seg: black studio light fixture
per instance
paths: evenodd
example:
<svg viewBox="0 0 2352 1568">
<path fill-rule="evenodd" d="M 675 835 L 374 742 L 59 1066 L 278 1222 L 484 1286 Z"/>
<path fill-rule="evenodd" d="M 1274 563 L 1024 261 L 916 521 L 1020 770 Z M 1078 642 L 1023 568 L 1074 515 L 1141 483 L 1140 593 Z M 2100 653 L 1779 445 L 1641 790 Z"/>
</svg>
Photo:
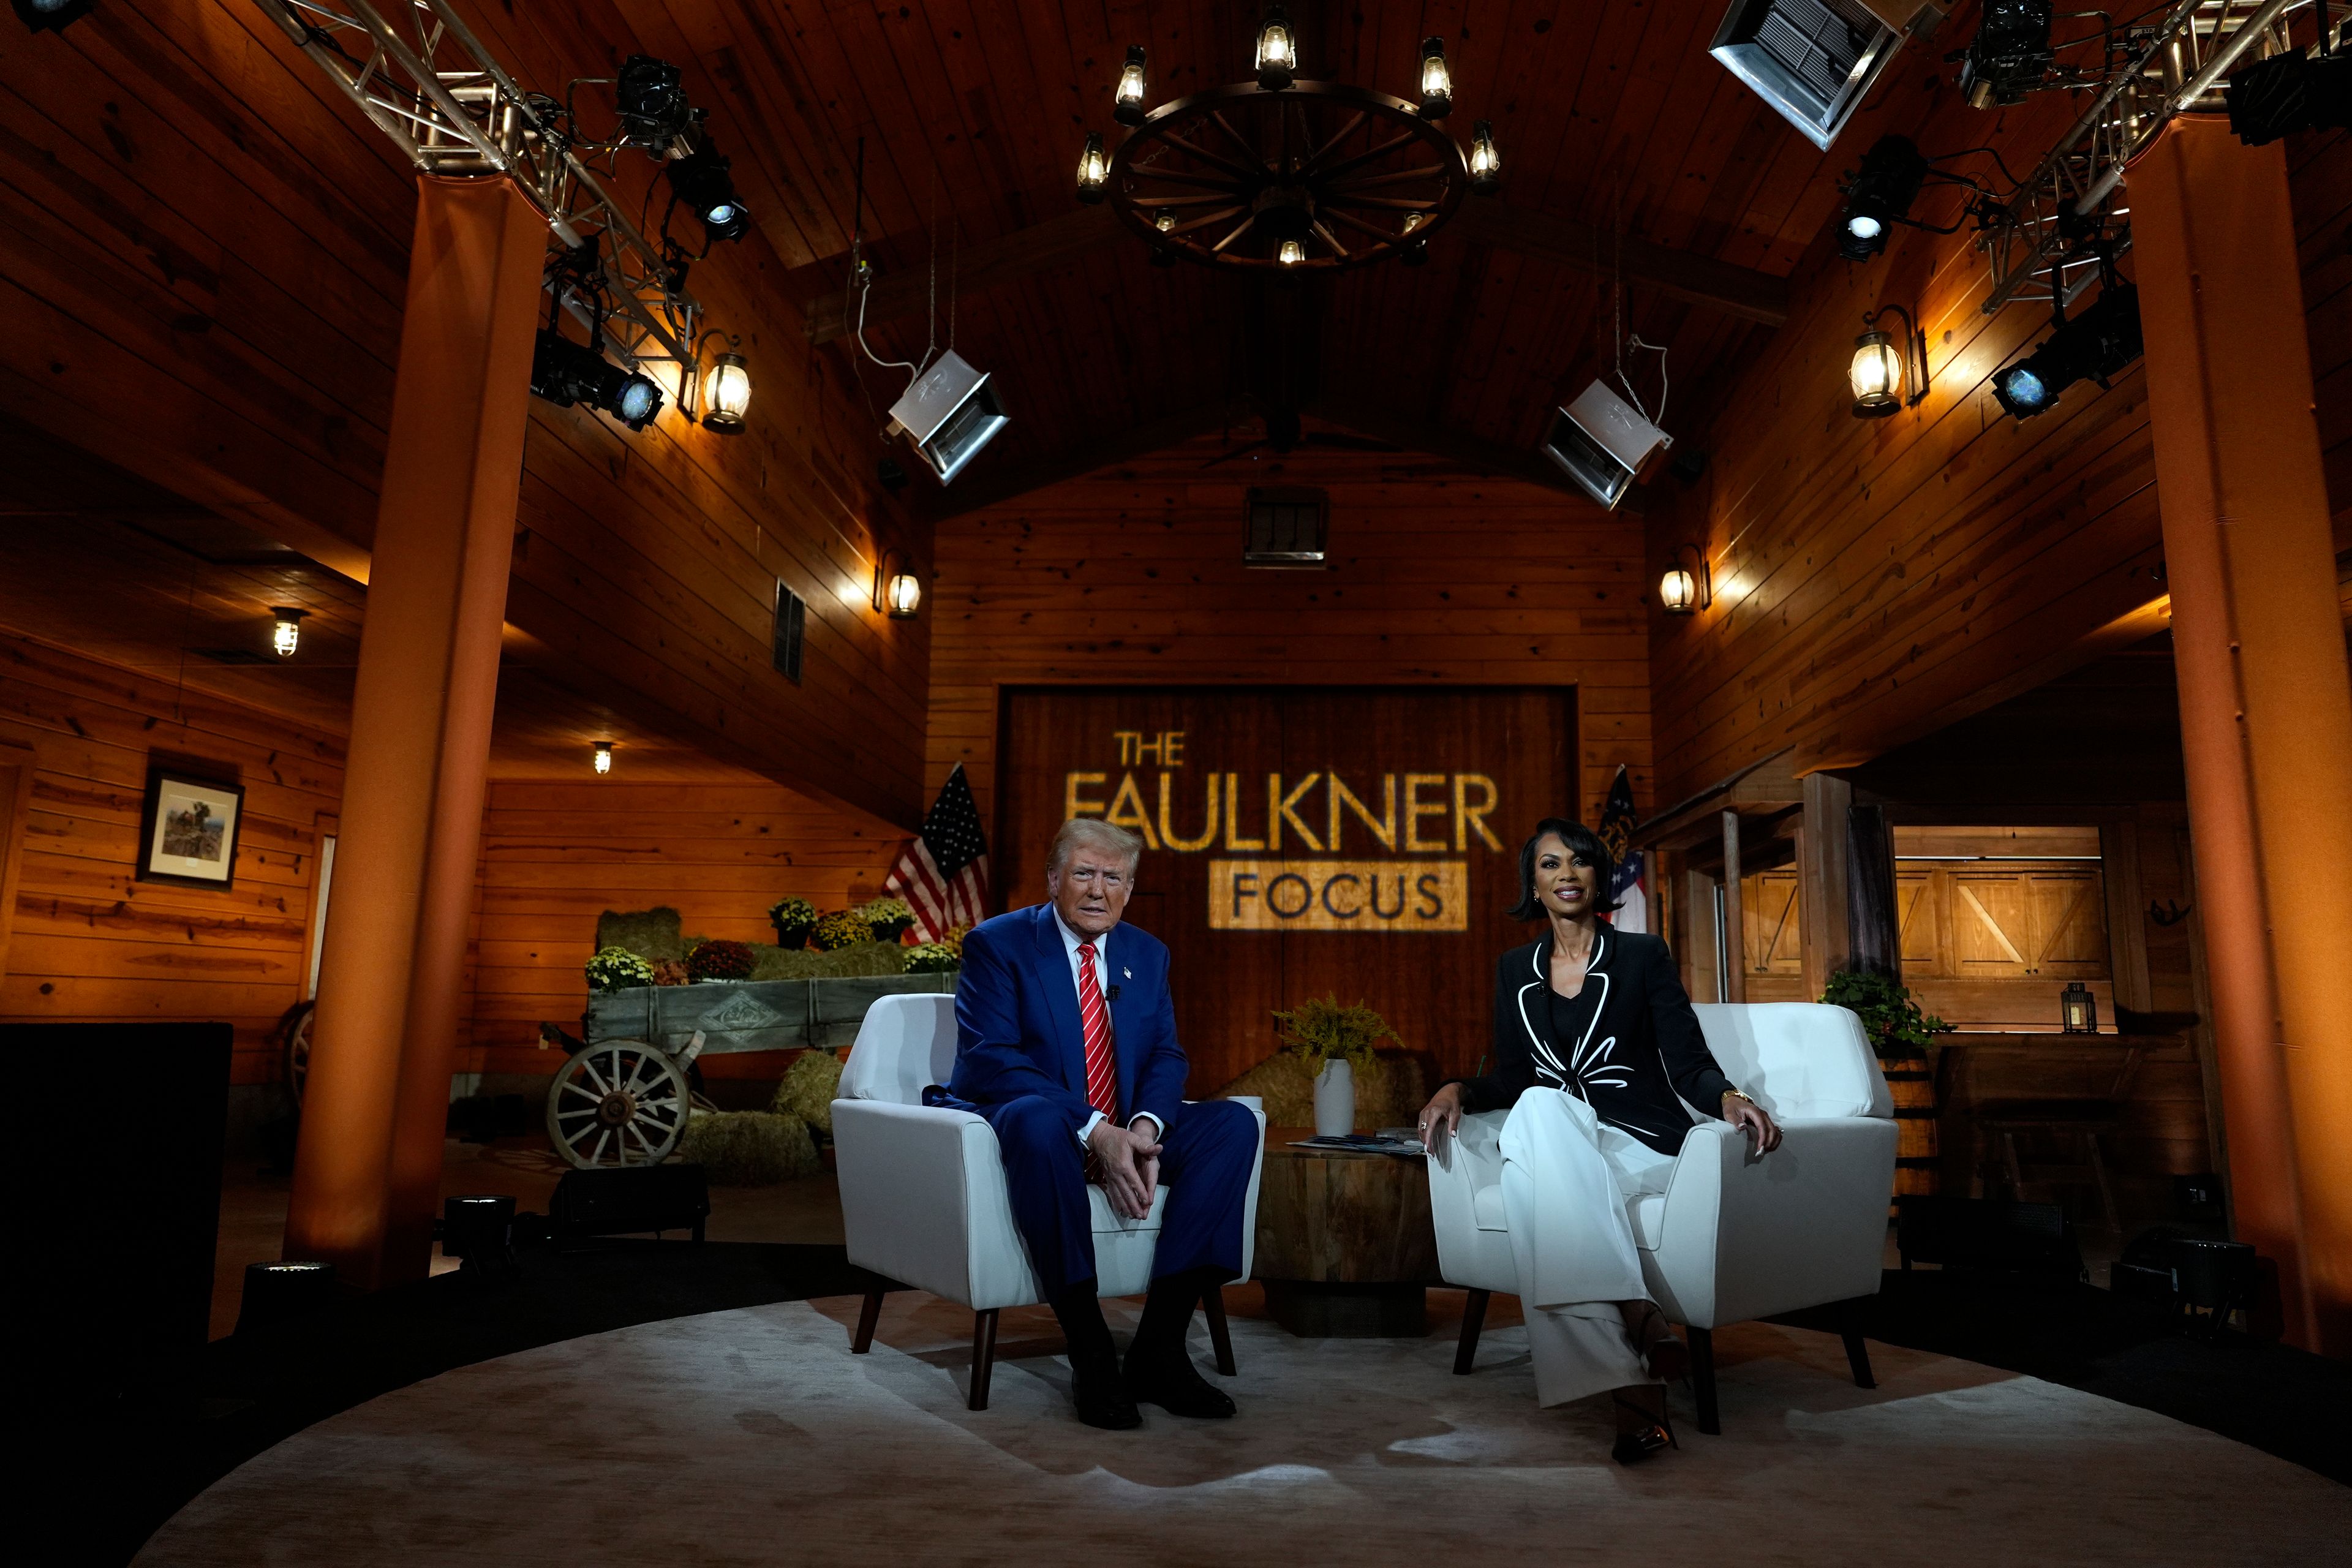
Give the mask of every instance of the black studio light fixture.
<svg viewBox="0 0 2352 1568">
<path fill-rule="evenodd" d="M 1972 106 L 1979 109 L 2018 104 L 2042 85 L 2055 65 L 2051 38 L 2053 9 L 2051 0 L 1986 0 L 1979 28 L 1969 45 L 1951 58 L 1959 59 L 1958 89 Z"/>
<path fill-rule="evenodd" d="M 20 22 L 31 32 L 58 31 L 89 14 L 94 5 L 94 0 L 12 0 L 13 8 Z"/>
<path fill-rule="evenodd" d="M 537 334 L 530 388 L 532 394 L 562 407 L 584 403 L 612 416 L 634 432 L 642 431 L 660 411 L 664 395 L 660 386 L 647 376 L 610 363 L 591 347 L 570 341 L 552 330 L 543 329 Z"/>
<path fill-rule="evenodd" d="M 667 176 L 676 198 L 692 211 L 704 227 L 707 247 L 723 241 L 739 241 L 750 231 L 749 213 L 738 195 L 730 174 L 731 162 L 705 135 L 695 151 L 667 164 Z"/>
<path fill-rule="evenodd" d="M 2339 44 L 2333 53 L 2316 56 L 2294 49 L 2252 63 L 2227 78 L 2227 111 L 2231 131 L 2247 145 L 2261 146 L 2304 129 L 2352 128 L 2352 55 Z"/>
<path fill-rule="evenodd" d="M 2095 380 L 2102 386 L 2141 356 L 2143 343 L 2136 287 L 2110 280 L 2092 306 L 2060 324 L 2032 353 L 1997 372 L 1993 379 L 1994 394 L 2005 411 L 2020 421 L 2035 416 L 2056 405 L 2065 389 L 2083 380 Z"/>
<path fill-rule="evenodd" d="M 1841 255 L 1850 261 L 1866 261 L 1885 251 L 1890 227 L 1906 220 L 1929 173 L 1929 160 L 1906 137 L 1889 134 L 1872 146 L 1847 184 L 1837 244 Z"/>
<path fill-rule="evenodd" d="M 696 117 L 682 83 L 680 68 L 654 57 L 640 54 L 628 57 L 620 68 L 615 85 L 615 102 L 625 141 L 646 149 L 661 149 L 689 130 Z"/>
</svg>

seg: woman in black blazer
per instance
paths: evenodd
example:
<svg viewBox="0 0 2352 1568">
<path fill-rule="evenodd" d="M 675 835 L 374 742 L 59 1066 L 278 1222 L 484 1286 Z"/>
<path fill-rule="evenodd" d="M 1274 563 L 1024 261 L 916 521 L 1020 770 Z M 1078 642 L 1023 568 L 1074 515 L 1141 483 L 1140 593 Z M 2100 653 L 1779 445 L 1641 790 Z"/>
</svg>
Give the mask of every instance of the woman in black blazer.
<svg viewBox="0 0 2352 1568">
<path fill-rule="evenodd" d="M 1422 1137 L 1433 1154 L 1468 1112 L 1509 1110 L 1502 1134 L 1503 1196 L 1543 1405 L 1612 1391 L 1619 1432 L 1613 1457 L 1630 1464 L 1669 1445 L 1663 1383 L 1687 1371 L 1687 1351 L 1645 1291 L 1629 1205 L 1645 1194 L 1662 1192 L 1693 1121 L 1685 1101 L 1741 1127 L 1765 1152 L 1780 1142 L 1771 1118 L 1726 1079 L 1708 1049 L 1664 941 L 1614 929 L 1605 921 L 1612 858 L 1597 836 L 1580 825 L 1554 818 L 1541 821 L 1520 852 L 1521 900 L 1514 917 L 1549 921 L 1539 940 L 1504 954 L 1497 968 L 1492 1074 L 1443 1085 L 1420 1115 Z"/>
</svg>

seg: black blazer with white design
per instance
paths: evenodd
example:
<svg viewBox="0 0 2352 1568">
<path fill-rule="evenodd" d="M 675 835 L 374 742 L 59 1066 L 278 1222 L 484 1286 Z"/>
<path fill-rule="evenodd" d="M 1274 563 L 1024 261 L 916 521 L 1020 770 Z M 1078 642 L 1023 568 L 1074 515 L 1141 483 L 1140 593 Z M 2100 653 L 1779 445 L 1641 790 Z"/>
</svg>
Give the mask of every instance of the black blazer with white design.
<svg viewBox="0 0 2352 1568">
<path fill-rule="evenodd" d="M 1679 1098 L 1712 1114 L 1731 1085 L 1712 1057 L 1664 942 L 1654 936 L 1617 931 L 1601 922 L 1583 985 L 1601 990 L 1580 1039 L 1554 1039 L 1549 972 L 1552 934 L 1506 953 L 1499 962 L 1494 1013 L 1494 1072 L 1461 1082 L 1465 1110 L 1507 1110 L 1529 1087 L 1563 1089 L 1591 1103 L 1598 1116 L 1664 1154 L 1677 1153 L 1693 1121 Z"/>
</svg>

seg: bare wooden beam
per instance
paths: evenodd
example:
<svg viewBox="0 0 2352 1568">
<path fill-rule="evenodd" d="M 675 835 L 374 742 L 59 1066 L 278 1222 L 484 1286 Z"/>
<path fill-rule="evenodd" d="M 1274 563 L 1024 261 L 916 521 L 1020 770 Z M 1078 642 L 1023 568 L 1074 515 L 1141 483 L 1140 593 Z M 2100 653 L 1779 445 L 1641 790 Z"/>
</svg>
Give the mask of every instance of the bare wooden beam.
<svg viewBox="0 0 2352 1568">
<path fill-rule="evenodd" d="M 1066 451 L 990 470 L 977 463 L 945 491 L 934 489 L 927 503 L 919 503 L 919 514 L 934 521 L 990 507 L 1054 484 L 1179 445 L 1220 427 L 1229 420 L 1228 405 L 1220 402 L 1203 404 Z"/>
<path fill-rule="evenodd" d="M 1466 202 L 1436 243 L 1478 243 L 1603 276 L 1620 266 L 1625 278 L 1685 301 L 1776 327 L 1787 321 L 1788 289 L 1785 278 L 1627 236 L 1618 237 L 1596 226 L 1531 208 L 1509 205 L 1496 200 L 1473 200 Z"/>
<path fill-rule="evenodd" d="M 960 292 L 987 289 L 1067 263 L 1112 242 L 1121 233 L 1108 206 L 1082 207 L 994 240 L 964 247 L 953 265 L 953 287 Z M 805 312 L 810 340 L 824 344 L 847 335 L 856 325 L 855 303 L 845 285 L 846 259 L 836 258 L 787 273 L 785 286 L 797 298 L 809 300 Z M 929 266 L 919 266 L 878 280 L 866 301 L 865 321 L 871 327 L 922 314 L 931 300 L 933 285 Z M 947 257 L 941 256 L 937 286 L 942 310 L 950 280 Z"/>
<path fill-rule="evenodd" d="M 1432 419 L 1398 410 L 1355 395 L 1327 393 L 1317 397 L 1304 412 L 1366 436 L 1458 463 L 1468 468 L 1561 491 L 1597 507 L 1558 467 L 1538 455 L 1444 428 Z M 1643 510 L 1639 492 L 1629 495 L 1620 510 L 1637 516 Z"/>
</svg>

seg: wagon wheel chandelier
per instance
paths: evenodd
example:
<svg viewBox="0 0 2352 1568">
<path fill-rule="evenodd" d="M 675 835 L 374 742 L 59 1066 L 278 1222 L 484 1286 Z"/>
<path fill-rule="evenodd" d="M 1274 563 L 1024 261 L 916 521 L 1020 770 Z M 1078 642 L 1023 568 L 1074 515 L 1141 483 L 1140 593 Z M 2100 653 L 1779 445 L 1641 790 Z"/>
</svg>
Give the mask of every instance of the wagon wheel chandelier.
<svg viewBox="0 0 2352 1568">
<path fill-rule="evenodd" d="M 1339 270 L 1398 258 L 1410 267 L 1426 261 L 1426 239 L 1456 213 L 1466 193 L 1491 195 L 1499 185 L 1501 164 L 1489 121 L 1478 120 L 1468 154 L 1439 125 L 1453 108 L 1450 72 L 1439 37 L 1423 43 L 1418 102 L 1345 84 L 1295 80 L 1298 46 L 1281 6 L 1270 7 L 1255 40 L 1255 80 L 1213 89 L 1146 110 L 1145 50 L 1130 47 L 1114 94 L 1114 116 L 1131 134 L 1106 156 L 1102 133 L 1088 133 L 1078 166 L 1076 195 L 1087 204 L 1109 200 L 1121 221 L 1151 247 L 1156 266 L 1182 259 L 1207 266 L 1280 271 Z"/>
</svg>

